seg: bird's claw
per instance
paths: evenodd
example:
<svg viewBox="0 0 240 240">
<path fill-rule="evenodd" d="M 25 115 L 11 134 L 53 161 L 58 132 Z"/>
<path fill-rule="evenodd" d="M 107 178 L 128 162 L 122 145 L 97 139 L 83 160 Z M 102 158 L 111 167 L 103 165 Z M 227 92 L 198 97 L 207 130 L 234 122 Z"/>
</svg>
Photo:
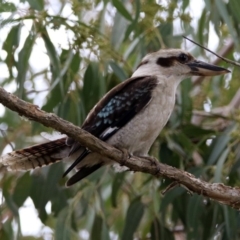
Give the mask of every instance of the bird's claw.
<svg viewBox="0 0 240 240">
<path fill-rule="evenodd" d="M 125 166 L 125 164 L 130 157 L 132 156 L 127 149 L 123 148 L 119 148 L 119 149 L 122 153 L 122 159 L 120 165 L 121 166 Z"/>
<path fill-rule="evenodd" d="M 155 172 L 156 176 L 160 171 L 160 167 L 158 163 L 159 163 L 157 159 L 153 157 L 147 156 L 143 157 L 148 160 L 151 164 L 151 166 L 155 166 L 156 168 L 156 174 Z"/>
</svg>

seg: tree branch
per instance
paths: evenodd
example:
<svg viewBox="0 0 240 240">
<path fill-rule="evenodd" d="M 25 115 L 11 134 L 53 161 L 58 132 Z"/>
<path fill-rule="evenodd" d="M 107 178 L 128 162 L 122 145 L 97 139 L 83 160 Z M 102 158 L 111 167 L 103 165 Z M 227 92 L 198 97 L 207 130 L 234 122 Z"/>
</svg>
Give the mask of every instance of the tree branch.
<svg viewBox="0 0 240 240">
<path fill-rule="evenodd" d="M 180 185 L 182 185 L 191 191 L 210 198 L 219 202 L 230 206 L 236 209 L 240 209 L 240 188 L 233 188 L 229 186 L 226 186 L 221 183 L 215 183 L 211 184 L 197 178 L 191 174 L 159 162 L 154 165 L 146 159 L 133 156 L 126 161 L 122 161 L 124 156 L 123 152 L 107 144 L 80 128 L 66 121 L 52 113 L 48 113 L 41 110 L 35 105 L 28 103 L 9 93 L 0 87 L 0 103 L 19 114 L 19 115 L 27 117 L 29 120 L 38 122 L 47 127 L 50 127 L 68 135 L 78 141 L 81 145 L 85 146 L 92 151 L 95 151 L 121 164 L 123 164 L 133 171 L 137 171 L 147 173 L 157 177 L 165 177 L 177 182 Z"/>
</svg>

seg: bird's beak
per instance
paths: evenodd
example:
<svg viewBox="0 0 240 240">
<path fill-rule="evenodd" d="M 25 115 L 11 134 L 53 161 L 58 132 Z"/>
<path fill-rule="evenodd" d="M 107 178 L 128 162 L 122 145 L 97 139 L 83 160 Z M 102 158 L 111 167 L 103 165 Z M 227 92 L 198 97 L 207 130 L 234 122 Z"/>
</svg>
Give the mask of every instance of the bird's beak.
<svg viewBox="0 0 240 240">
<path fill-rule="evenodd" d="M 200 76 L 212 76 L 225 74 L 230 72 L 229 70 L 221 67 L 219 67 L 215 65 L 210 64 L 200 61 L 195 60 L 186 64 L 190 67 L 190 74 Z"/>
</svg>

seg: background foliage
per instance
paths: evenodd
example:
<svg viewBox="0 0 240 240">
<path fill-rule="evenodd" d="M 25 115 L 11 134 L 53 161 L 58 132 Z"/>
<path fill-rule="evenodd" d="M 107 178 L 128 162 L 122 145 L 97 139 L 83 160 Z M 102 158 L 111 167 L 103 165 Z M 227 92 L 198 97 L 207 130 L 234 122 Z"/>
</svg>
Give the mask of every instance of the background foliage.
<svg viewBox="0 0 240 240">
<path fill-rule="evenodd" d="M 1 71 L 0 82 L 3 87 L 25 100 L 35 103 L 47 111 L 53 112 L 77 125 L 81 125 L 88 112 L 107 91 L 131 75 L 143 56 L 149 52 L 164 48 L 184 48 L 191 52 L 196 58 L 211 61 L 212 57 L 201 49 L 183 40 L 182 35 L 186 35 L 206 46 L 210 45 L 217 52 L 232 40 L 235 46 L 229 49 L 226 56 L 235 61 L 239 61 L 240 17 L 240 4 L 238 0 L 193 1 L 113 0 L 74 0 L 70 1 L 62 0 L 32 0 L 2 1 L 0 5 L 1 37 L 0 67 Z M 164 196 L 160 193 L 171 182 L 167 179 L 157 180 L 147 174 L 126 172 L 116 173 L 112 168 L 102 169 L 71 188 L 66 188 L 64 184 L 66 180 L 61 177 L 68 164 L 60 163 L 43 169 L 24 173 L 11 173 L 1 172 L 0 181 L 2 197 L 0 235 L 0 239 L 134 239 L 240 239 L 240 212 L 197 195 L 191 195 L 181 187 L 173 189 Z M 205 80 L 202 84 L 196 84 L 190 79 L 183 82 L 179 88 L 175 110 L 170 120 L 151 150 L 151 154 L 168 164 L 187 171 L 208 182 L 219 182 L 236 187 L 240 187 L 239 111 L 230 108 L 231 114 L 223 117 L 226 108 L 237 93 L 239 85 L 239 70 L 224 63 L 220 64 L 232 70 L 232 74 Z M 1 106 L 0 111 L 0 144 L 2 153 L 42 142 L 41 132 L 53 132 L 38 124 L 29 122 Z M 20 230 L 23 223 L 20 212 L 28 199 L 31 199 L 43 225 L 48 227 L 48 234 L 42 229 L 39 233 L 27 236 Z M 217 110 L 218 116 L 204 117 L 200 122 L 196 110 L 199 115 Z M 31 217 L 27 221 L 31 229 Z"/>
</svg>

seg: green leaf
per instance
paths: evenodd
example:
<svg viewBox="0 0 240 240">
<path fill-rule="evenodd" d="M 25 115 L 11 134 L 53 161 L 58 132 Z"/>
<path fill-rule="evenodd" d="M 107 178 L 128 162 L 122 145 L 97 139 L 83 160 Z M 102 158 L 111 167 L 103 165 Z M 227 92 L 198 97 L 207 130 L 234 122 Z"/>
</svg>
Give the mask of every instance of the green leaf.
<svg viewBox="0 0 240 240">
<path fill-rule="evenodd" d="M 49 192 L 48 196 L 53 196 L 54 194 L 54 190 L 55 190 L 58 183 L 62 178 L 63 170 L 63 164 L 60 162 L 53 165 L 50 165 L 47 173 L 46 180 L 49 184 L 45 187 L 46 192 L 50 191 Z"/>
<path fill-rule="evenodd" d="M 18 73 L 16 80 L 18 84 L 18 95 L 20 98 L 24 98 L 24 83 L 26 80 L 26 75 L 29 68 L 29 60 L 32 50 L 33 46 L 35 42 L 36 36 L 33 32 L 34 32 L 34 27 L 33 27 L 31 32 L 26 39 L 24 44 L 20 52 L 19 53 L 19 58 L 17 63 L 17 67 Z"/>
<path fill-rule="evenodd" d="M 62 210 L 58 216 L 56 221 L 55 232 L 55 239 L 60 240 L 70 240 L 68 239 L 74 240 L 78 240 L 79 238 L 78 234 L 73 231 L 70 226 L 70 217 L 69 208 L 67 207 Z"/>
<path fill-rule="evenodd" d="M 132 54 L 134 54 L 134 51 L 139 44 L 143 36 L 142 34 L 137 37 L 139 38 L 135 38 L 129 45 L 127 49 L 124 54 L 123 58 L 125 59 L 123 60 L 127 60 L 131 55 Z"/>
<path fill-rule="evenodd" d="M 55 79 L 57 77 L 60 72 L 61 68 L 60 60 L 54 45 L 53 44 L 50 38 L 46 29 L 41 29 L 41 35 L 46 47 L 48 55 L 50 59 L 50 61 L 52 65 L 52 71 Z"/>
<path fill-rule="evenodd" d="M 4 221 L 6 222 L 2 223 L 2 226 L 0 232 L 0 239 L 5 240 L 11 240 L 15 238 L 13 237 L 17 235 L 15 235 L 16 233 L 17 232 L 13 230 L 12 226 L 12 222 L 10 221 Z"/>
<path fill-rule="evenodd" d="M 131 21 L 132 21 L 132 18 L 128 11 L 126 9 L 122 2 L 118 0 L 112 0 L 113 6 L 118 10 L 117 12 L 119 13 L 128 20 Z"/>
<path fill-rule="evenodd" d="M 195 147 L 191 140 L 192 139 L 190 139 L 182 132 L 177 133 L 179 134 L 172 134 L 172 136 L 176 142 L 177 143 L 186 151 L 184 152 L 188 152 L 189 156 L 186 157 L 190 158 L 191 157 L 191 153 L 195 150 Z"/>
<path fill-rule="evenodd" d="M 181 196 L 185 191 L 183 188 L 176 188 L 172 190 L 165 195 L 161 202 L 160 211 L 161 213 L 165 213 L 167 210 L 168 205 L 172 203 L 176 198 L 180 198 Z"/>
<path fill-rule="evenodd" d="M 173 40 L 173 26 L 172 22 L 167 22 L 162 24 L 161 24 L 158 28 L 161 35 L 165 44 L 166 44 L 166 46 L 170 47 Z M 161 47 L 163 47 L 162 45 Z"/>
<path fill-rule="evenodd" d="M 96 63 L 90 63 L 85 73 L 84 78 L 84 85 L 82 90 L 81 97 L 83 101 L 86 113 L 87 112 L 89 112 L 92 108 L 103 95 L 104 94 L 106 90 L 105 86 L 105 82 L 103 78 L 101 73 L 99 71 L 98 64 Z"/>
<path fill-rule="evenodd" d="M 59 84 L 60 89 L 63 95 L 64 91 L 64 86 L 63 81 L 65 76 L 68 71 L 73 59 L 74 55 L 73 51 L 71 50 L 68 51 L 66 50 L 62 52 L 61 57 L 61 58 L 63 57 L 64 58 L 64 62 L 61 65 L 61 69 L 57 76 L 53 82 L 50 89 L 49 89 L 50 91 L 56 87 Z"/>
<path fill-rule="evenodd" d="M 64 76 L 60 76 L 61 70 L 61 63 L 57 52 L 50 38 L 46 29 L 42 29 L 41 35 L 46 47 L 48 55 L 50 59 L 51 64 L 52 80 L 50 88 L 50 96 L 48 96 L 48 102 L 43 106 L 43 110 L 48 111 L 53 111 L 53 108 L 63 99 L 65 94 L 63 84 L 62 77 Z"/>
<path fill-rule="evenodd" d="M 134 239 L 134 234 L 142 218 L 144 211 L 144 206 L 142 202 L 140 197 L 137 197 L 136 199 L 132 201 L 128 209 L 124 227 L 122 237 L 121 239 L 124 240 L 130 240 Z"/>
<path fill-rule="evenodd" d="M 120 67 L 119 66 L 117 63 L 111 61 L 110 64 L 111 67 L 118 78 L 122 81 L 128 78 L 127 77 L 127 76 L 123 69 Z"/>
<path fill-rule="evenodd" d="M 57 216 L 62 209 L 68 206 L 68 194 L 67 194 L 70 190 L 65 188 L 61 188 L 61 189 L 57 187 L 57 191 L 56 189 L 54 196 L 51 197 L 52 206 L 51 209 L 54 214 L 54 216 Z"/>
<path fill-rule="evenodd" d="M 97 215 L 95 215 L 95 217 L 92 228 L 91 235 L 91 239 L 101 240 L 102 239 L 101 236 L 102 231 L 103 219 L 102 220 L 101 216 Z"/>
<path fill-rule="evenodd" d="M 214 176 L 214 180 L 212 181 L 219 183 L 217 182 L 222 182 L 222 179 L 221 179 L 224 163 L 227 158 L 227 157 L 229 153 L 229 148 L 226 148 L 222 153 L 217 162 L 216 168 Z"/>
<path fill-rule="evenodd" d="M 27 172 L 21 176 L 18 180 L 13 193 L 13 200 L 19 208 L 20 207 L 22 206 L 24 202 L 30 194 L 31 187 L 32 183 L 32 180 L 30 175 L 29 172 Z"/>
<path fill-rule="evenodd" d="M 27 0 L 27 1 L 32 9 L 40 11 L 44 9 L 44 0 Z"/>
<path fill-rule="evenodd" d="M 239 22 L 240 21 L 240 17 L 239 13 L 240 9 L 239 1 L 237 0 L 230 0 L 228 4 L 229 4 L 231 12 L 235 18 L 235 21 Z"/>
<path fill-rule="evenodd" d="M 45 44 L 48 45 L 48 52 L 50 53 L 50 57 L 52 69 L 52 81 L 51 86 L 49 90 L 48 101 L 42 108 L 47 111 L 52 111 L 55 106 L 63 107 L 57 112 L 62 118 L 68 114 L 64 115 L 64 111 L 68 112 L 69 109 L 64 108 L 61 104 L 65 101 L 66 104 L 68 97 L 67 93 L 69 89 L 70 84 L 74 81 L 78 73 L 80 62 L 80 58 L 78 53 L 74 54 L 72 50 L 63 50 L 60 59 L 52 43 L 51 43 L 47 37 Z"/>
<path fill-rule="evenodd" d="M 102 229 L 101 239 L 104 240 L 111 240 L 110 237 L 110 233 L 109 235 L 110 232 L 105 223 L 106 222 L 103 222 Z"/>
<path fill-rule="evenodd" d="M 23 25 L 19 24 L 17 25 L 12 27 L 4 43 L 3 44 L 3 49 L 7 51 L 8 54 L 12 53 L 14 49 L 18 47 L 20 39 L 20 33 L 22 26 Z"/>
<path fill-rule="evenodd" d="M 41 170 L 41 174 L 38 175 L 34 174 L 30 177 L 32 177 L 32 186 L 31 190 L 30 195 L 34 203 L 35 207 L 38 211 L 39 212 L 39 216 L 42 222 L 45 222 L 47 218 L 47 214 L 45 208 L 46 205 L 48 201 L 51 201 L 51 198 L 54 198 L 56 194 L 57 188 L 56 181 L 60 179 L 59 178 L 57 179 L 55 173 L 52 177 L 48 176 L 50 175 L 46 176 L 48 172 L 54 172 L 54 168 L 56 171 L 58 176 L 61 174 L 57 171 L 58 169 L 57 164 L 53 164 L 55 165 L 52 165 L 50 171 L 49 168 L 51 167 L 47 167 Z M 45 171 L 45 177 L 43 174 Z M 51 181 L 53 182 L 49 182 L 49 178 Z"/>
<path fill-rule="evenodd" d="M 5 201 L 6 204 L 11 211 L 15 217 L 18 217 L 19 215 L 17 206 L 13 200 L 11 195 L 9 191 L 11 184 L 11 179 L 7 179 L 9 180 L 5 181 L 2 189 L 3 194 Z"/>
<path fill-rule="evenodd" d="M 183 0 L 183 6 L 182 7 L 184 11 L 189 5 L 189 0 Z"/>
<path fill-rule="evenodd" d="M 158 218 L 155 218 L 151 224 L 151 240 L 164 239 L 170 240 L 174 240 L 175 239 L 172 231 L 171 231 L 165 227 L 163 226 L 162 225 Z"/>
<path fill-rule="evenodd" d="M 187 157 L 186 154 L 187 153 L 183 150 L 182 146 L 179 145 L 175 140 L 175 139 L 169 136 L 167 136 L 166 138 L 167 140 L 169 150 L 170 149 L 180 155 L 180 156 Z"/>
<path fill-rule="evenodd" d="M 124 181 L 125 172 L 120 172 L 122 173 L 117 173 L 114 179 L 112 186 L 112 192 L 111 196 L 112 206 L 116 208 L 117 206 L 117 196 L 118 192 Z"/>
<path fill-rule="evenodd" d="M 209 137 L 214 134 L 215 134 L 215 131 L 211 130 L 207 130 L 202 128 L 201 127 L 190 124 L 186 124 L 188 125 L 182 125 L 181 127 L 181 131 L 185 133 L 185 135 L 186 135 L 190 138 L 197 138 L 197 137 L 201 138 L 205 137 Z"/>
<path fill-rule="evenodd" d="M 205 40 L 204 38 L 205 34 L 203 34 L 206 28 L 207 28 L 208 31 L 209 24 L 208 23 L 206 27 L 206 25 L 207 11 L 205 10 L 203 10 L 202 14 L 199 21 L 198 29 L 197 33 L 198 31 L 198 35 L 199 43 L 202 45 L 204 45 L 204 40 Z"/>
<path fill-rule="evenodd" d="M 192 100 L 189 95 L 190 90 L 191 92 L 192 84 L 192 83 L 189 78 L 181 83 L 181 116 L 182 122 L 190 122 L 192 115 Z"/>
<path fill-rule="evenodd" d="M 19 24 L 17 25 L 12 27 L 12 28 L 8 34 L 8 35 L 4 43 L 3 44 L 3 49 L 7 52 L 7 56 L 5 60 L 6 63 L 10 74 L 10 78 L 14 78 L 13 77 L 12 67 L 16 65 L 15 58 L 14 60 L 14 55 L 16 50 L 19 45 L 20 37 L 22 26 L 23 25 Z"/>
<path fill-rule="evenodd" d="M 222 239 L 238 239 L 238 237 L 236 238 L 235 236 L 239 236 L 239 213 L 234 209 L 232 209 L 228 206 L 223 205 L 222 207 L 223 209 L 224 220 L 226 232 L 225 234 L 225 238 Z"/>
<path fill-rule="evenodd" d="M 128 21 L 117 12 L 114 18 L 114 21 L 112 29 L 111 40 L 111 45 L 112 45 L 114 49 L 118 50 L 121 44 L 124 39 L 124 34 L 126 30 L 128 25 Z"/>
<path fill-rule="evenodd" d="M 220 1 L 215 1 L 215 3 L 219 13 L 224 20 L 227 25 L 232 38 L 236 45 L 238 45 L 238 37 L 236 36 L 236 32 L 232 24 L 232 22 L 229 12 L 228 13 L 226 5 L 222 0 Z"/>
<path fill-rule="evenodd" d="M 0 12 L 15 12 L 17 10 L 15 5 L 13 3 L 6 1 L 2 0 L 0 6 Z"/>
<path fill-rule="evenodd" d="M 138 25 L 138 21 L 140 13 L 141 8 L 141 4 L 140 0 L 135 0 L 136 6 L 135 13 L 135 17 L 131 24 L 128 27 L 126 31 L 124 39 L 127 40 L 129 36 L 131 33 L 132 32 L 134 31 L 136 35 L 136 29 Z M 135 38 L 140 38 L 136 36 L 135 36 Z"/>
<path fill-rule="evenodd" d="M 225 149 L 230 139 L 230 133 L 233 129 L 234 125 L 231 125 L 219 136 L 214 139 L 211 145 L 211 151 L 209 156 L 207 160 L 207 164 L 210 165 L 214 164 L 216 162 L 220 155 Z"/>
<path fill-rule="evenodd" d="M 188 233 L 187 234 L 187 239 L 192 239 L 196 236 L 198 235 L 199 229 L 199 219 L 201 219 L 201 215 L 203 212 L 203 200 L 202 196 L 194 195 L 191 198 L 190 196 L 187 206 L 187 210 L 186 214 L 187 226 Z"/>
<path fill-rule="evenodd" d="M 110 240 L 109 234 L 109 230 L 108 230 L 103 218 L 100 215 L 96 214 L 94 220 L 91 232 L 91 238 L 89 239 L 100 240 Z"/>
</svg>

